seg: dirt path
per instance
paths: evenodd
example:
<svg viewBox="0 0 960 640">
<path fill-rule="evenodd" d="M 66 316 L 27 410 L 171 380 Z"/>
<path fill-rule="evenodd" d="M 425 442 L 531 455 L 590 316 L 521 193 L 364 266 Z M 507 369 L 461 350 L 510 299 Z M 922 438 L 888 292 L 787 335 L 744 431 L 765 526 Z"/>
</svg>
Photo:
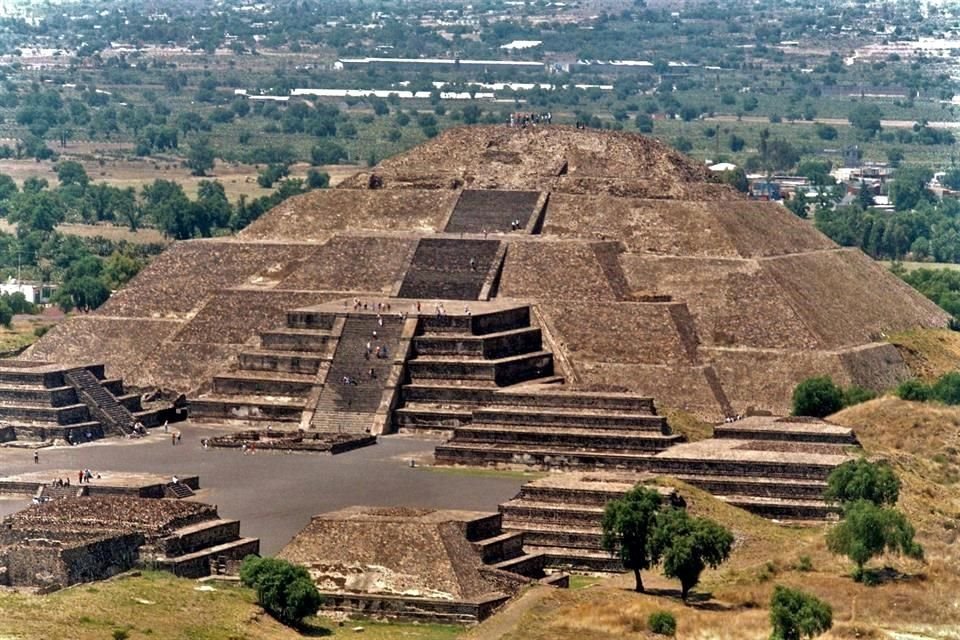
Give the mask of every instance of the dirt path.
<svg viewBox="0 0 960 640">
<path fill-rule="evenodd" d="M 463 640 L 498 640 L 515 630 L 520 620 L 524 614 L 552 593 L 554 588 L 540 585 L 530 588 L 517 599 L 473 629 L 463 636 Z"/>
</svg>

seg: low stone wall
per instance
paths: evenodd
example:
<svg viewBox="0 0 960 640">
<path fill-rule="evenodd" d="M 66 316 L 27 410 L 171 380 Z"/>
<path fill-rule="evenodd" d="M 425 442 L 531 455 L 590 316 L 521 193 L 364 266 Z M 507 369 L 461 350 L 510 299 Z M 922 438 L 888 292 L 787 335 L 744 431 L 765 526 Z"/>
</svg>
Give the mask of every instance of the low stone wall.
<svg viewBox="0 0 960 640">
<path fill-rule="evenodd" d="M 168 556 L 177 556 L 186 554 L 227 542 L 239 538 L 240 522 L 236 520 L 224 520 L 212 520 L 193 527 L 186 531 L 175 531 L 157 545 L 159 551 Z"/>
<path fill-rule="evenodd" d="M 252 352 L 241 352 L 239 356 L 240 367 L 247 370 L 268 371 L 274 371 L 287 373 L 306 374 L 314 375 L 318 372 L 320 364 L 324 358 L 319 355 L 289 354 L 262 353 Z"/>
<path fill-rule="evenodd" d="M 534 426 L 560 426 L 615 430 L 642 430 L 660 434 L 667 430 L 666 418 L 658 416 L 636 416 L 612 414 L 553 412 L 538 412 L 512 409 L 504 407 L 485 407 L 474 411 L 474 423 Z"/>
<path fill-rule="evenodd" d="M 322 312 L 304 311 L 288 311 L 286 326 L 292 329 L 302 329 L 321 330 L 328 331 L 332 329 L 334 322 L 336 318 L 336 314 Z"/>
<path fill-rule="evenodd" d="M 627 394 L 611 394 L 568 391 L 553 392 L 549 391 L 537 392 L 528 392 L 509 390 L 501 390 L 492 396 L 491 403 L 516 406 L 546 408 L 573 408 L 614 411 L 627 411 L 639 414 L 655 414 L 654 400 L 650 397 Z"/>
<path fill-rule="evenodd" d="M 79 403 L 75 390 L 71 387 L 51 388 L 12 388 L 0 389 L 0 403 L 15 404 L 39 404 L 45 406 L 57 407 L 75 404 Z"/>
<path fill-rule="evenodd" d="M 559 427 L 547 430 L 543 427 L 527 430 L 500 428 L 496 425 L 478 422 L 475 415 L 473 425 L 458 428 L 456 432 L 457 443 L 480 442 L 492 444 L 519 445 L 564 448 L 606 449 L 614 451 L 660 451 L 682 441 L 682 436 L 665 436 L 658 433 L 626 434 L 615 431 L 596 431 L 586 434 L 579 430 L 575 432 L 570 431 L 573 427 Z M 589 429 L 589 423 L 587 418 L 580 429 Z"/>
<path fill-rule="evenodd" d="M 59 588 L 79 583 L 105 579 L 135 566 L 139 548 L 143 543 L 143 536 L 137 533 L 115 535 L 91 541 L 71 545 L 49 540 L 32 540 L 7 548 L 7 578 L 11 586 Z"/>
<path fill-rule="evenodd" d="M 299 396 L 308 394 L 313 386 L 313 381 L 285 380 L 279 380 L 267 378 L 257 379 L 246 377 L 233 377 L 229 374 L 215 376 L 213 380 L 213 389 L 214 393 L 227 394 L 254 395 L 258 394 L 288 396 Z"/>
<path fill-rule="evenodd" d="M 304 407 L 290 404 L 280 404 L 272 405 L 264 401 L 224 400 L 199 398 L 191 400 L 189 408 L 190 415 L 196 417 L 212 417 L 247 420 L 263 420 L 294 421 L 299 422 Z"/>
<path fill-rule="evenodd" d="M 830 465 L 818 464 L 767 462 L 751 460 L 738 461 L 699 459 L 671 459 L 658 456 L 650 460 L 647 469 L 652 472 L 667 475 L 679 475 L 690 474 L 752 477 L 790 478 L 820 480 L 825 479 L 834 467 Z"/>
<path fill-rule="evenodd" d="M 781 481 L 774 481 L 769 478 L 712 478 L 708 476 L 680 476 L 682 480 L 692 485 L 716 495 L 744 495 L 777 498 L 812 500 L 821 500 L 827 485 L 823 482 L 785 479 Z"/>
<path fill-rule="evenodd" d="M 478 622 L 489 616 L 498 608 L 507 602 L 509 596 L 502 594 L 492 594 L 487 598 L 474 601 L 434 600 L 410 597 L 339 592 L 321 592 L 322 601 L 321 609 L 343 612 L 352 615 L 429 622 L 463 623 Z"/>
<path fill-rule="evenodd" d="M 333 337 L 329 334 L 316 332 L 294 333 L 279 331 L 265 331 L 260 333 L 261 345 L 264 349 L 276 350 L 319 351 L 324 350 Z"/>
</svg>

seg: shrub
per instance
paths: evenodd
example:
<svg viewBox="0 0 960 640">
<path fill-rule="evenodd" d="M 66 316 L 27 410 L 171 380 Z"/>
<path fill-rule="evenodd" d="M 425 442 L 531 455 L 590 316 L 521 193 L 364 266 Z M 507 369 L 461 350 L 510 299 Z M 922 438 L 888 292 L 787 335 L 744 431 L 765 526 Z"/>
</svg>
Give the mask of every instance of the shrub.
<svg viewBox="0 0 960 640">
<path fill-rule="evenodd" d="M 807 379 L 798 384 L 793 393 L 793 409 L 792 414 L 796 416 L 808 416 L 822 418 L 838 411 L 843 408 L 843 391 L 832 380 L 829 376 L 822 376 Z"/>
<path fill-rule="evenodd" d="M 845 389 L 843 395 L 843 403 L 844 407 L 848 407 L 877 398 L 876 392 L 855 385 Z"/>
<path fill-rule="evenodd" d="M 770 605 L 770 618 L 772 629 L 771 640 L 799 640 L 803 638 L 812 638 L 832 628 L 832 609 L 828 604 L 807 593 L 777 585 L 774 590 Z"/>
<path fill-rule="evenodd" d="M 799 558 L 796 566 L 796 570 L 803 572 L 809 572 L 813 570 L 813 565 L 810 556 L 804 555 Z"/>
<path fill-rule="evenodd" d="M 895 394 L 900 398 L 904 400 L 923 402 L 930 400 L 932 396 L 932 391 L 929 385 L 924 384 L 922 381 L 915 379 L 909 379 L 900 384 L 895 390 Z"/>
<path fill-rule="evenodd" d="M 655 634 L 667 636 L 674 636 L 676 633 L 676 619 L 671 613 L 664 611 L 655 611 L 648 617 L 648 628 Z"/>
<path fill-rule="evenodd" d="M 292 625 L 299 623 L 303 618 L 316 612 L 321 602 L 320 596 L 308 573 L 305 568 L 277 558 L 262 558 L 251 555 L 245 558 L 241 566 L 240 577 L 243 584 L 256 590 L 258 602 L 265 610 L 282 623 Z"/>
<path fill-rule="evenodd" d="M 952 405 L 960 404 L 960 372 L 949 372 L 940 377 L 934 384 L 931 390 L 933 398 L 945 404 Z"/>
</svg>

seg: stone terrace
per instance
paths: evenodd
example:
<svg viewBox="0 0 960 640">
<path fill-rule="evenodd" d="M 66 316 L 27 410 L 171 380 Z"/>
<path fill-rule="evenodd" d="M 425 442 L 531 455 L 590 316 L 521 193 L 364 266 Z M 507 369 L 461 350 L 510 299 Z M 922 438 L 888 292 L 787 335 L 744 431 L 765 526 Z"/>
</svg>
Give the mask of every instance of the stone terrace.
<svg viewBox="0 0 960 640">
<path fill-rule="evenodd" d="M 567 570 L 594 572 L 619 572 L 624 569 L 618 558 L 603 550 L 600 543 L 602 515 L 607 502 L 620 497 L 638 484 L 648 484 L 653 478 L 646 474 L 625 474 L 594 472 L 572 472 L 553 475 L 524 484 L 517 496 L 499 507 L 505 529 L 523 533 L 524 549 L 532 553 L 540 553 L 545 556 L 547 566 Z M 666 504 L 681 507 L 685 503 L 673 488 L 658 487 L 651 484 L 650 488 L 658 491 Z"/>
</svg>

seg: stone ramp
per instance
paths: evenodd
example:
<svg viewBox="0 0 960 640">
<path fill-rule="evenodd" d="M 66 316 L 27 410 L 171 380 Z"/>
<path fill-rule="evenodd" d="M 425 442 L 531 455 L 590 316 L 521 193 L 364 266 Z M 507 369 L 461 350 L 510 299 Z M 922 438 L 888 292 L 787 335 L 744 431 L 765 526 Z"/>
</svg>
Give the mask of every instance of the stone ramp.
<svg viewBox="0 0 960 640">
<path fill-rule="evenodd" d="M 314 410 L 310 425 L 310 429 L 323 432 L 366 433 L 371 431 L 374 417 L 380 407 L 399 348 L 404 322 L 393 316 L 360 315 L 346 317 L 326 378 L 325 384 Z"/>
<path fill-rule="evenodd" d="M 495 233 L 512 231 L 512 223 L 518 220 L 521 231 L 526 228 L 541 194 L 537 191 L 470 190 L 463 190 L 444 231 L 450 233 Z"/>
<path fill-rule="evenodd" d="M 410 266 L 399 289 L 398 298 L 409 298 L 449 300 L 478 300 L 499 252 L 500 244 L 497 240 L 469 240 L 434 238 L 424 238 L 419 241 Z"/>
</svg>

